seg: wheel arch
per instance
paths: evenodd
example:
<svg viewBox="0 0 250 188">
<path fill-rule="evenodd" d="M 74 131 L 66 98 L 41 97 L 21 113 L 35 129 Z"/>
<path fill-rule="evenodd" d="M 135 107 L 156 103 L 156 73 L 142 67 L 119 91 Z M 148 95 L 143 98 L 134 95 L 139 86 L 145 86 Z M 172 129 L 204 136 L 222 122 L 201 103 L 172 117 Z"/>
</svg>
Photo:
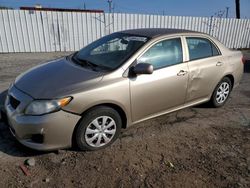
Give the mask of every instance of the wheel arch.
<svg viewBox="0 0 250 188">
<path fill-rule="evenodd" d="M 122 127 L 123 129 L 127 128 L 127 116 L 124 110 L 123 109 L 123 108 L 116 104 L 112 103 L 100 103 L 102 104 L 97 104 L 87 109 L 83 112 L 82 112 L 81 116 L 83 117 L 85 113 L 86 114 L 89 111 L 100 106 L 104 106 L 112 108 L 118 112 L 122 120 Z"/>
<path fill-rule="evenodd" d="M 232 86 L 231 91 L 233 89 L 234 83 L 234 76 L 233 75 L 229 73 L 230 74 L 225 74 L 215 86 L 213 89 L 212 93 L 210 94 L 209 99 L 211 100 L 212 95 L 213 97 L 213 92 L 214 92 L 217 86 L 221 81 L 222 79 L 226 77 L 230 79 Z"/>
<path fill-rule="evenodd" d="M 81 116 L 80 120 L 77 123 L 74 129 L 72 136 L 72 146 L 76 146 L 75 136 L 76 132 L 77 129 L 80 124 L 81 121 L 84 115 L 85 114 L 91 110 L 100 106 L 104 106 L 112 108 L 118 112 L 122 120 L 122 129 L 126 129 L 127 127 L 127 116 L 125 112 L 119 105 L 112 103 L 100 103 L 102 104 L 97 104 L 91 107 L 90 107 L 80 114 Z"/>
<path fill-rule="evenodd" d="M 213 92 L 215 90 L 217 86 L 221 81 L 222 79 L 226 77 L 230 79 L 232 85 L 232 89 L 234 85 L 234 76 L 231 74 L 225 74 L 219 81 L 215 86 L 213 89 Z M 211 94 L 211 96 L 212 96 L 212 95 Z"/>
<path fill-rule="evenodd" d="M 235 82 L 234 77 L 232 74 L 228 74 L 226 75 L 222 78 L 222 79 L 226 77 L 228 77 L 230 79 L 232 86 L 231 90 L 232 88 L 233 90 L 234 84 L 234 80 Z"/>
</svg>

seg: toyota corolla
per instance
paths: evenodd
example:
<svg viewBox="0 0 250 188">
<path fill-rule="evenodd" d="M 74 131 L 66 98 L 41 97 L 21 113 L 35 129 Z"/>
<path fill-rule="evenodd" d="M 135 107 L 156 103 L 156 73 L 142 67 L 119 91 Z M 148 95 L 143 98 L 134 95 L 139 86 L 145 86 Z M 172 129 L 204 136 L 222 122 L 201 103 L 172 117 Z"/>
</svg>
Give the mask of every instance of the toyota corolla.
<svg viewBox="0 0 250 188">
<path fill-rule="evenodd" d="M 113 143 L 119 135 L 121 130 L 145 120 L 191 106 L 207 102 L 216 107 L 222 107 L 229 97 L 231 90 L 239 84 L 243 72 L 242 53 L 230 50 L 214 38 L 206 34 L 191 31 L 174 29 L 137 29 L 118 32 L 106 36 L 92 43 L 75 53 L 66 57 L 51 61 L 31 69 L 17 77 L 15 81 L 9 88 L 5 104 L 10 130 L 19 142 L 28 147 L 38 150 L 51 150 L 70 147 L 74 144 L 82 150 L 95 150 L 103 148 Z"/>
</svg>

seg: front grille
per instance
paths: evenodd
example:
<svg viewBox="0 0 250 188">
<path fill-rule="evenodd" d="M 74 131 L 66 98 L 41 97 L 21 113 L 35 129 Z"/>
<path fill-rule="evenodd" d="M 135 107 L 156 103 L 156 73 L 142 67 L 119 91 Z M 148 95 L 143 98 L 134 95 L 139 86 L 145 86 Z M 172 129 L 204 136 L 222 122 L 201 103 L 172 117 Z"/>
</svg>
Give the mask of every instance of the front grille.
<svg viewBox="0 0 250 188">
<path fill-rule="evenodd" d="M 20 101 L 19 101 L 12 96 L 10 94 L 9 98 L 10 106 L 11 104 L 12 108 L 16 109 L 20 103 Z"/>
</svg>

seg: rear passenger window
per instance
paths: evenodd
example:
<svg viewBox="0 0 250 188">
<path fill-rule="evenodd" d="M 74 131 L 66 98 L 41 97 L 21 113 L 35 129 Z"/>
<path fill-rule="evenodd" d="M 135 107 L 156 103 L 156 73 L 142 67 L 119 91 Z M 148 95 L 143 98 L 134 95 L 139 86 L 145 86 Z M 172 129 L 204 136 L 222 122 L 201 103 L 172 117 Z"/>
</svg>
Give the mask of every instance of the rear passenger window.
<svg viewBox="0 0 250 188">
<path fill-rule="evenodd" d="M 187 37 L 186 39 L 187 41 L 189 53 L 189 59 L 192 60 L 204 58 L 208 57 L 215 56 L 219 55 L 220 53 L 213 43 L 207 39 L 201 38 L 191 37 Z"/>
<path fill-rule="evenodd" d="M 137 60 L 139 64 L 140 63 L 147 63 L 152 64 L 155 70 L 158 69 L 169 66 L 181 63 L 183 62 L 183 57 L 181 40 L 180 38 L 176 38 L 174 39 L 170 39 L 159 42 L 154 45 L 147 51 Z"/>
</svg>

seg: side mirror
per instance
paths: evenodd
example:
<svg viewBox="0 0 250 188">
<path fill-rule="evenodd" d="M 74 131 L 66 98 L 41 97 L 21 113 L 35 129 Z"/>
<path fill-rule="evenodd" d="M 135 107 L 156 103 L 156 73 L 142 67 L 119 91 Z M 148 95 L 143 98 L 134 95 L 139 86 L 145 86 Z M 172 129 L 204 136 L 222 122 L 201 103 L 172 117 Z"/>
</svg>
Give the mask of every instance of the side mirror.
<svg viewBox="0 0 250 188">
<path fill-rule="evenodd" d="M 136 67 L 133 67 L 133 73 L 137 75 L 138 74 L 152 74 L 153 72 L 153 66 L 151 64 L 145 63 L 140 63 L 134 66 Z"/>
</svg>

